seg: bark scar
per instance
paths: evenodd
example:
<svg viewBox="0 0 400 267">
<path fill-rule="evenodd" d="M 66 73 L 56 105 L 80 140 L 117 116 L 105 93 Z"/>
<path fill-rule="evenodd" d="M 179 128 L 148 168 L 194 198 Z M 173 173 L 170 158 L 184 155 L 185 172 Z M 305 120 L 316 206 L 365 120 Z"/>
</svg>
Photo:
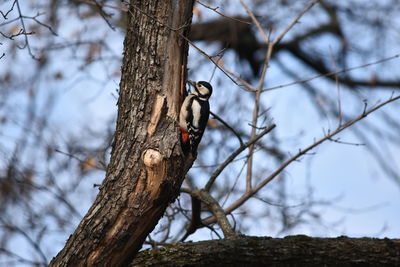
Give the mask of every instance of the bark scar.
<svg viewBox="0 0 400 267">
<path fill-rule="evenodd" d="M 161 95 L 157 95 L 153 106 L 152 111 L 150 118 L 150 122 L 147 129 L 147 133 L 151 136 L 155 131 L 159 122 L 161 115 L 163 111 L 163 107 L 165 103 L 166 97 Z"/>
<path fill-rule="evenodd" d="M 159 192 L 161 183 L 166 175 L 167 174 L 166 169 L 166 163 L 163 155 L 159 151 L 152 149 L 148 149 L 143 156 L 143 161 L 146 167 L 147 177 L 147 188 L 150 192 L 151 197 L 155 197 Z"/>
</svg>

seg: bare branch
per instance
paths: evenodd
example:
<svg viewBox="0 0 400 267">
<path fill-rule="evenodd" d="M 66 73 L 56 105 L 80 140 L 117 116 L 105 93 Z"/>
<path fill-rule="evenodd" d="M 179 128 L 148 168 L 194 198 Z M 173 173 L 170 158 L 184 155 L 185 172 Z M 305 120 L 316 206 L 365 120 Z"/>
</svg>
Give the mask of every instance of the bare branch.
<svg viewBox="0 0 400 267">
<path fill-rule="evenodd" d="M 252 120 L 252 126 L 250 136 L 251 140 L 255 137 L 257 128 L 258 115 L 260 107 L 260 99 L 265 76 L 269 63 L 272 53 L 272 46 L 270 43 L 268 46 L 268 50 L 265 56 L 262 72 L 259 81 L 257 90 L 255 96 L 253 111 Z M 253 157 L 255 147 L 253 143 L 249 148 L 248 155 L 248 159 L 246 179 L 246 191 L 251 191 L 252 185 L 252 179 Z M 269 39 L 251 10 L 247 6 L 242 0 L 240 0 L 241 4 L 246 10 L 264 38 L 266 43 L 269 43 Z"/>
<path fill-rule="evenodd" d="M 214 215 L 223 232 L 225 237 L 231 237 L 235 235 L 235 233 L 233 229 L 225 215 L 224 211 L 217 201 L 205 190 L 194 190 L 193 192 L 192 190 L 192 195 L 200 200 L 206 204 Z"/>
<path fill-rule="evenodd" d="M 246 192 L 238 199 L 227 208 L 225 210 L 225 214 L 231 213 L 231 212 L 239 207 L 243 204 L 250 198 L 282 172 L 285 168 L 316 147 L 328 140 L 331 140 L 334 136 L 358 122 L 365 118 L 370 114 L 374 112 L 388 104 L 396 101 L 400 99 L 400 95 L 395 97 L 391 97 L 386 101 L 364 112 L 360 115 L 339 127 L 334 131 L 326 135 L 317 141 L 302 150 L 300 149 L 296 154 L 286 161 L 277 169 L 270 175 L 261 182 L 249 192 Z M 215 222 L 215 218 L 211 217 L 203 220 L 203 224 L 209 224 Z"/>
<path fill-rule="evenodd" d="M 245 9 L 248 14 L 251 18 L 252 20 L 255 24 L 260 33 L 263 36 L 265 43 L 269 44 L 269 39 L 268 35 L 267 35 L 257 19 L 254 14 L 243 1 L 244 0 L 240 0 L 241 4 Z"/>
<path fill-rule="evenodd" d="M 108 8 L 118 10 L 122 12 L 128 12 L 128 10 L 127 8 L 123 8 L 115 6 L 102 3 L 100 3 L 90 0 L 72 0 L 75 2 L 85 3 L 86 4 L 95 6 L 99 6 Z"/>
<path fill-rule="evenodd" d="M 343 69 L 338 71 L 330 72 L 318 75 L 308 78 L 276 86 L 263 89 L 263 91 L 270 91 L 298 84 L 306 83 L 307 82 L 323 77 L 333 76 L 342 73 L 349 72 L 354 70 L 363 68 L 382 63 L 388 61 L 396 59 L 400 57 L 400 53 L 392 56 L 385 58 L 372 62 L 365 64 L 349 68 Z"/>
<path fill-rule="evenodd" d="M 231 126 L 220 117 L 214 113 L 210 111 L 210 113 L 213 117 L 219 121 L 228 129 L 238 138 L 240 145 L 243 145 L 243 141 L 240 135 L 234 130 L 232 126 Z"/>
<path fill-rule="evenodd" d="M 242 89 L 249 92 L 257 92 L 257 89 L 254 87 L 249 83 L 245 80 L 234 73 L 228 69 L 224 66 L 220 66 L 223 70 L 234 78 L 242 84 L 240 84 L 236 83 L 240 89 Z"/>
<path fill-rule="evenodd" d="M 340 138 L 330 138 L 327 140 L 340 144 L 348 145 L 357 146 L 365 146 L 365 144 L 363 143 L 355 143 L 351 142 L 341 141 Z"/>
<path fill-rule="evenodd" d="M 14 1 L 10 9 L 5 13 L 3 13 L 0 9 L 0 14 L 2 15 L 4 19 L 8 19 L 7 17 L 9 13 L 13 11 L 14 7 L 16 4 L 17 0 L 14 0 Z"/>
<path fill-rule="evenodd" d="M 292 22 L 277 38 L 274 42 L 274 44 L 278 44 L 283 38 L 293 27 L 307 11 L 312 8 L 315 4 L 319 2 L 321 0 L 314 0 L 298 15 Z"/>
<path fill-rule="evenodd" d="M 103 19 L 112 30 L 115 30 L 115 27 L 109 22 L 108 18 L 112 16 L 111 15 L 106 13 L 103 9 L 101 4 L 96 1 L 98 0 L 92 0 L 95 4 L 95 5 L 98 9 L 99 13 Z"/>
<path fill-rule="evenodd" d="M 238 22 L 246 24 L 250 24 L 252 23 L 242 20 L 232 17 L 226 15 L 218 11 L 219 7 L 215 7 L 215 8 L 209 6 L 203 3 L 198 0 L 195 1 L 204 7 L 213 11 L 221 16 Z"/>
<path fill-rule="evenodd" d="M 25 30 L 21 29 L 16 33 L 14 33 L 10 35 L 7 35 L 2 32 L 0 32 L 0 35 L 4 37 L 5 38 L 12 40 L 14 40 L 14 38 L 19 36 L 21 35 L 25 35 L 25 36 L 33 34 L 33 32 L 25 32 L 23 31 Z"/>
<path fill-rule="evenodd" d="M 236 150 L 218 167 L 211 176 L 209 180 L 204 188 L 208 192 L 211 188 L 216 179 L 219 175 L 225 168 L 225 167 L 229 165 L 229 163 L 233 161 L 236 157 L 238 155 L 248 147 L 252 144 L 256 142 L 262 137 L 273 129 L 274 129 L 276 125 L 274 124 L 265 129 L 259 134 L 249 141 L 245 143 Z"/>
<path fill-rule="evenodd" d="M 23 17 L 19 3 L 19 2 L 20 1 L 16 0 L 16 3 L 19 14 L 19 16 L 23 30 L 24 33 L 27 33 Z M 30 47 L 29 42 L 27 35 L 28 34 L 24 34 L 25 40 L 25 46 L 24 44 L 23 48 L 27 47 L 28 51 L 29 54 L 32 58 L 37 60 L 37 59 L 33 54 Z"/>
<path fill-rule="evenodd" d="M 55 152 L 65 155 L 78 161 L 82 164 L 85 164 L 87 161 L 87 159 L 83 160 L 76 156 L 70 153 L 61 151 L 62 150 L 56 149 L 55 148 Z M 104 171 L 106 168 L 107 167 L 101 164 L 100 165 L 96 163 L 92 166 L 91 164 L 91 168 L 92 167 L 96 169 Z"/>
<path fill-rule="evenodd" d="M 38 20 L 38 19 L 36 18 L 40 16 L 44 14 L 42 13 L 37 13 L 36 15 L 32 17 L 24 16 L 22 17 L 25 18 L 34 20 L 37 24 L 38 24 L 48 29 L 53 35 L 58 36 L 58 34 L 54 31 L 52 27 Z"/>
</svg>

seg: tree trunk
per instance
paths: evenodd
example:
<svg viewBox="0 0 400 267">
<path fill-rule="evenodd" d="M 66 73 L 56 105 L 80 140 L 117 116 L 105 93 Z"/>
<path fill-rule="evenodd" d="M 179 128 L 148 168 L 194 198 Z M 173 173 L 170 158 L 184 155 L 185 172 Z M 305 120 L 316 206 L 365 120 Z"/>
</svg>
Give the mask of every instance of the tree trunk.
<svg viewBox="0 0 400 267">
<path fill-rule="evenodd" d="M 336 238 L 313 238 L 305 236 L 292 236 L 281 239 L 274 239 L 266 237 L 242 237 L 230 239 L 204 241 L 195 243 L 180 243 L 163 248 L 139 253 L 130 266 L 169 266 L 173 267 L 186 266 L 289 266 L 338 266 L 342 267 L 351 266 L 400 266 L 400 240 L 340 237 Z"/>
<path fill-rule="evenodd" d="M 152 231 L 167 207 L 177 196 L 189 163 L 184 161 L 180 147 L 179 130 L 177 120 L 185 86 L 187 53 L 187 43 L 180 35 L 187 35 L 191 20 L 193 1 L 166 0 L 131 0 L 131 5 L 126 36 L 124 44 L 124 55 L 118 105 L 118 114 L 116 130 L 111 157 L 104 182 L 94 203 L 64 247 L 52 261 L 49 266 L 126 266 L 141 247 L 147 235 Z"/>
</svg>

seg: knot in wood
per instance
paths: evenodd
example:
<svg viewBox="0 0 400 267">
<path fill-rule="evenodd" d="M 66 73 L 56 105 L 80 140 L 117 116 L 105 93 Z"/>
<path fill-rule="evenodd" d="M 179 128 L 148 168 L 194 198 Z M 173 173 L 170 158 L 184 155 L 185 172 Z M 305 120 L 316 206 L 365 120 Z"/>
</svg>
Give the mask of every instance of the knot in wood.
<svg viewBox="0 0 400 267">
<path fill-rule="evenodd" d="M 147 167 L 152 168 L 156 167 L 161 164 L 163 160 L 163 155 L 158 151 L 153 149 L 149 149 L 145 151 L 143 158 L 144 163 Z"/>
</svg>

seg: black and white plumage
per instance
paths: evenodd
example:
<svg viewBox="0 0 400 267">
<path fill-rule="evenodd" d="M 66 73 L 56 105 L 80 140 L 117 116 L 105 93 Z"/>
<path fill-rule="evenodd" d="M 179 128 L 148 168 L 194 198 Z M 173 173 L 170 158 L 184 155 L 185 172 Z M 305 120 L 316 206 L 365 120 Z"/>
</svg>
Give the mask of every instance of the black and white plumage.
<svg viewBox="0 0 400 267">
<path fill-rule="evenodd" d="M 200 142 L 207 124 L 209 116 L 210 110 L 209 104 L 208 100 L 212 93 L 212 86 L 208 82 L 202 81 L 197 82 L 190 82 L 194 89 L 192 91 L 185 99 L 182 105 L 180 112 L 180 116 L 179 120 L 181 132 L 181 141 L 184 152 L 188 152 L 189 150 L 194 154 L 197 150 L 197 148 Z"/>
</svg>

